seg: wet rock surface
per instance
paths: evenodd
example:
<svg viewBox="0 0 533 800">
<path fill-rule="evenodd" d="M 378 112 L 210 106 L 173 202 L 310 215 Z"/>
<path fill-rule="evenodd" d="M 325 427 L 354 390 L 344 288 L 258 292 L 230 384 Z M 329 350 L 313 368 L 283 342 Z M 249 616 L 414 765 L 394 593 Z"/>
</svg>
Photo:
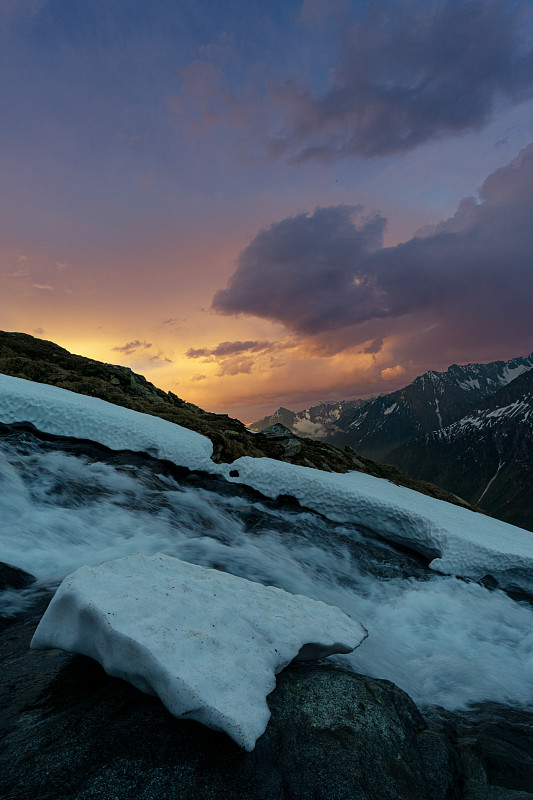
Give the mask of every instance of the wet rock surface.
<svg viewBox="0 0 533 800">
<path fill-rule="evenodd" d="M 4 591 L 8 589 L 22 589 L 34 582 L 34 576 L 23 570 L 0 561 L 0 591 Z"/>
<path fill-rule="evenodd" d="M 423 717 L 407 695 L 391 683 L 347 672 L 330 665 L 292 666 L 278 676 L 276 688 L 269 698 L 272 719 L 253 752 L 246 753 L 225 736 L 194 722 L 174 719 L 156 698 L 147 696 L 123 681 L 108 677 L 95 661 L 55 650 L 39 652 L 29 650 L 29 643 L 39 616 L 15 623 L 0 635 L 0 795 L 11 800 L 125 800 L 133 797 L 148 800 L 170 797 L 183 799 L 332 800 L 531 800 L 533 783 L 532 715 L 495 705 L 459 715 L 433 708 Z"/>
</svg>

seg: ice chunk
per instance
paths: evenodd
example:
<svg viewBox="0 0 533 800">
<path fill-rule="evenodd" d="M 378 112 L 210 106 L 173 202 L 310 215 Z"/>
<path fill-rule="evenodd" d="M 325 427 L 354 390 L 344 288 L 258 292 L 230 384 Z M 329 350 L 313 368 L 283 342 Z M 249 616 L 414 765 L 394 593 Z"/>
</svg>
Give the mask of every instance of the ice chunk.
<svg viewBox="0 0 533 800">
<path fill-rule="evenodd" d="M 271 716 L 265 699 L 275 686 L 275 675 L 296 657 L 302 660 L 353 651 L 367 635 L 365 629 L 338 608 L 275 588 L 185 562 L 160 553 L 150 557 L 139 554 L 76 570 L 62 582 L 35 632 L 31 645 L 34 649 L 59 648 L 89 656 L 100 662 L 108 674 L 125 679 L 144 692 L 157 695 L 173 715 L 197 720 L 211 728 L 227 732 L 239 745 L 251 751 Z"/>
</svg>

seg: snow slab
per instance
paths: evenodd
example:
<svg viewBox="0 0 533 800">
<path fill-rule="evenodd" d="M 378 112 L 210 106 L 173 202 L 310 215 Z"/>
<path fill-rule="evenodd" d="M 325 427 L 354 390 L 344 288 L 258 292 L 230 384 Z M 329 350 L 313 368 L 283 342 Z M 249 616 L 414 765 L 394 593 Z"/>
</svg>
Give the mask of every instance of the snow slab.
<svg viewBox="0 0 533 800">
<path fill-rule="evenodd" d="M 0 422 L 30 422 L 43 432 L 92 440 L 113 449 L 145 452 L 179 465 L 224 476 L 227 480 L 247 485 L 272 498 L 282 495 L 292 495 L 304 506 L 339 522 L 351 522 L 365 527 L 386 539 L 406 545 L 432 559 L 430 567 L 437 572 L 479 579 L 488 574 L 494 577 L 503 588 L 523 590 L 533 595 L 533 533 L 495 519 L 359 472 L 343 474 L 331 473 L 265 458 L 242 457 L 231 464 L 216 464 L 211 460 L 212 444 L 206 437 L 165 420 L 113 405 L 102 400 L 73 393 L 66 390 L 0 374 Z"/>
<path fill-rule="evenodd" d="M 42 432 L 93 441 L 114 450 L 131 450 L 148 454 L 189 468 L 212 471 L 214 465 L 210 458 L 213 450 L 211 441 L 202 435 L 157 417 L 112 404 L 97 398 L 79 394 L 57 387 L 0 374 L 0 421 L 6 424 L 29 422 Z"/>
<path fill-rule="evenodd" d="M 95 567 L 82 567 L 64 579 L 41 620 L 30 645 L 34 649 L 57 648 L 86 655 L 100 662 L 108 674 L 127 680 L 142 691 L 159 696 L 166 708 L 177 717 L 194 719 L 215 730 L 225 731 L 242 747 L 251 752 L 271 717 L 265 697 L 275 688 L 275 675 L 294 659 L 307 660 L 353 651 L 367 635 L 364 628 L 339 609 L 300 595 L 192 564 L 160 553 L 150 557 L 139 554 L 107 562 Z"/>
<path fill-rule="evenodd" d="M 385 539 L 405 545 L 431 559 L 429 567 L 437 572 L 471 578 L 477 581 L 487 575 L 494 577 L 502 588 L 533 593 L 533 533 L 490 517 L 363 473 L 351 472 L 343 474 L 331 473 L 268 459 L 243 457 L 226 466 L 227 479 L 245 484 L 272 498 L 285 494 L 296 498 L 300 504 L 338 522 L 352 522 L 381 536 Z M 229 477 L 230 469 L 238 472 L 238 477 Z"/>
</svg>

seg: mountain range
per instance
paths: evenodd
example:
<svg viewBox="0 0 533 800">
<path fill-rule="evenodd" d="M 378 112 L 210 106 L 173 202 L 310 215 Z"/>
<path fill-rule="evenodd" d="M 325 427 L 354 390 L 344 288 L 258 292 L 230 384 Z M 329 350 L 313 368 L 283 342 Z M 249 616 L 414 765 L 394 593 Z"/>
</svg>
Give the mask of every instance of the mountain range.
<svg viewBox="0 0 533 800">
<path fill-rule="evenodd" d="M 431 481 L 466 498 L 495 516 L 522 527 L 533 529 L 533 370 L 528 370 L 479 403 L 475 410 L 450 425 L 424 436 L 409 441 L 392 451 L 387 459 L 411 476 L 424 480 L 431 474 Z"/>
<path fill-rule="evenodd" d="M 307 425 L 308 434 L 341 448 L 349 446 L 362 456 L 391 464 L 414 479 L 429 480 L 500 518 L 529 529 L 533 529 L 533 505 L 531 501 L 531 476 L 533 472 L 533 436 L 531 416 L 531 389 L 533 358 L 533 354 L 506 361 L 496 361 L 485 364 L 452 365 L 444 372 L 428 371 L 402 389 L 370 399 L 318 404 L 295 414 L 283 408 L 251 426 L 255 431 L 277 422 L 282 414 L 287 426 L 294 432 Z"/>
</svg>

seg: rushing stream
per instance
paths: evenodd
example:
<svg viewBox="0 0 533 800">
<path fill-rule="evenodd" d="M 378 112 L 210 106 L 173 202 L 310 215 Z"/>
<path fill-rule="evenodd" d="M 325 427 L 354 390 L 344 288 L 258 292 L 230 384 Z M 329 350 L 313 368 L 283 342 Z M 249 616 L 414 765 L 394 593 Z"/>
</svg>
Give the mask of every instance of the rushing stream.
<svg viewBox="0 0 533 800">
<path fill-rule="evenodd" d="M 296 506 L 276 504 L 248 490 L 216 478 L 175 469 L 152 459 L 126 452 L 116 453 L 82 442 L 43 439 L 26 430 L 4 429 L 0 437 L 0 560 L 31 573 L 38 580 L 27 589 L 0 592 L 0 613 L 3 617 L 28 611 L 38 593 L 55 588 L 64 576 L 83 564 L 94 564 L 138 552 L 152 554 L 161 551 L 184 560 L 211 567 L 337 605 L 368 628 L 369 637 L 353 654 L 336 659 L 355 671 L 394 681 L 421 705 L 429 703 L 456 709 L 478 701 L 491 700 L 527 707 L 533 706 L 533 609 L 528 603 L 515 600 L 499 590 L 492 591 L 476 583 L 432 573 L 419 557 L 381 541 L 378 536 L 351 525 L 334 523 Z"/>
</svg>

